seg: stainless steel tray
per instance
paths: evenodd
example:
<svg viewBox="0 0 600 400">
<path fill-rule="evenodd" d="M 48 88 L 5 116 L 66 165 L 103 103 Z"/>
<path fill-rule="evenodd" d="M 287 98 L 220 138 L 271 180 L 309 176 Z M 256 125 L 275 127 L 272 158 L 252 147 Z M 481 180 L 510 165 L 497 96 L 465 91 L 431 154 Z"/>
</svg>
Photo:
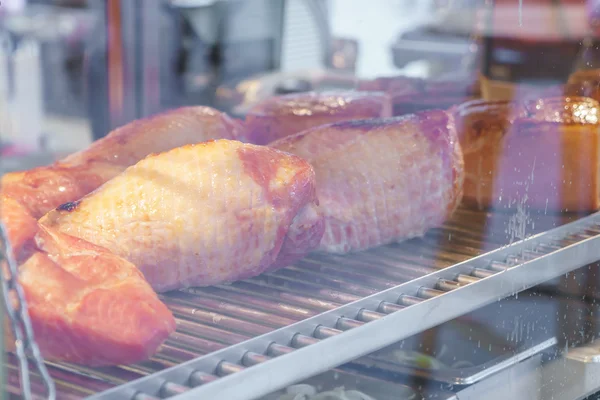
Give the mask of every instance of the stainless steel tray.
<svg viewBox="0 0 600 400">
<path fill-rule="evenodd" d="M 138 392 L 151 396 L 176 397 L 180 399 L 204 398 L 251 399 L 259 397 L 299 380 L 303 379 L 379 349 L 414 334 L 552 278 L 597 260 L 600 256 L 598 251 L 600 214 L 595 214 L 577 222 L 546 232 L 456 265 L 375 294 L 292 325 L 216 352 L 98 395 L 93 398 L 130 398 Z M 396 307 L 395 311 L 385 316 L 381 303 Z M 169 385 L 177 385 L 179 393 L 169 391 Z M 203 381 L 207 376 L 210 381 L 204 382 L 194 377 L 199 375 Z M 375 319 L 364 316 L 379 314 Z"/>
<path fill-rule="evenodd" d="M 482 399 L 489 400 L 549 400 L 547 399 L 557 400 L 554 396 L 543 396 L 540 389 L 546 384 L 542 381 L 539 371 L 543 364 L 543 356 L 538 354 L 507 369 L 491 376 L 486 379 L 462 389 L 456 392 L 456 400 L 478 400 Z"/>
<path fill-rule="evenodd" d="M 600 215 L 593 215 L 574 223 L 498 249 L 510 240 L 510 233 L 539 232 L 564 222 L 564 218 L 540 215 L 527 218 L 460 210 L 444 227 L 431 230 L 424 238 L 384 247 L 346 257 L 313 255 L 291 267 L 234 284 L 164 294 L 163 299 L 175 314 L 179 329 L 151 360 L 134 365 L 95 369 L 65 364 L 49 364 L 52 376 L 60 376 L 59 393 L 66 387 L 79 393 L 100 392 L 95 398 L 119 399 L 190 398 L 254 399 L 362 356 L 502 298 L 599 259 Z M 89 381 L 79 385 L 82 375 Z M 98 389 L 88 389 L 91 381 Z"/>
</svg>

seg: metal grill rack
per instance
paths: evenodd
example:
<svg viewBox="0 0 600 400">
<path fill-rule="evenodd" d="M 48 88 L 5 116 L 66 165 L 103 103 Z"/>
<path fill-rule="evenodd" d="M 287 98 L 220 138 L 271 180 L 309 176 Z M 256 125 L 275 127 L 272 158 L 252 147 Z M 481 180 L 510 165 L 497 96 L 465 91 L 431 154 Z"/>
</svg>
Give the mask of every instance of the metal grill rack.
<svg viewBox="0 0 600 400">
<path fill-rule="evenodd" d="M 47 363 L 61 398 L 125 399 L 148 400 L 163 398 L 192 399 L 254 399 L 374 351 L 461 315 L 600 259 L 600 214 L 594 214 L 555 229 L 547 230 L 563 223 L 564 218 L 542 216 L 518 220 L 507 214 L 459 210 L 444 227 L 432 230 L 423 238 L 387 246 L 350 256 L 312 255 L 291 267 L 235 284 L 169 293 L 161 297 L 176 316 L 178 329 L 151 360 L 133 365 L 94 369 L 61 363 Z M 507 231 L 512 232 L 516 221 L 522 230 L 539 233 L 507 246 Z M 9 356 L 8 388 L 15 395 L 19 394 L 14 358 Z"/>
</svg>

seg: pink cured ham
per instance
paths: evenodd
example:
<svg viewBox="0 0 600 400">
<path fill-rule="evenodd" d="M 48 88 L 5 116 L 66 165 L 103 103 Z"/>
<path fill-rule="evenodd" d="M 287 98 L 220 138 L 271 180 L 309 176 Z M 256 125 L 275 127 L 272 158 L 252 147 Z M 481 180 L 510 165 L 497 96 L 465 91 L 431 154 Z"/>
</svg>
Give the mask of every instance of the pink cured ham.
<svg viewBox="0 0 600 400">
<path fill-rule="evenodd" d="M 281 138 L 321 125 L 345 120 L 387 117 L 391 116 L 391 100 L 387 94 L 379 92 L 337 91 L 311 92 L 279 96 L 270 98 L 258 104 L 249 111 L 245 119 L 246 133 L 246 140 L 251 143 L 263 145 Z"/>
<path fill-rule="evenodd" d="M 317 206 L 314 171 L 310 165 L 299 157 L 270 148 L 228 140 L 219 140 L 179 148 L 144 159 L 78 202 L 66 204 L 44 216 L 39 222 L 60 231 L 95 243 L 134 263 L 143 273 L 155 290 L 164 291 L 189 286 L 211 285 L 246 278 L 287 265 L 318 246 L 323 233 L 323 222 Z"/>
<path fill-rule="evenodd" d="M 343 253 L 360 250 L 422 235 L 429 229 L 443 223 L 453 212 L 461 201 L 464 176 L 463 157 L 452 120 L 447 112 L 434 110 L 395 118 L 340 122 L 312 129 L 270 144 L 274 148 L 300 156 L 310 162 L 316 172 L 317 194 L 325 220 L 325 232 L 320 245 L 320 251 Z"/>
</svg>

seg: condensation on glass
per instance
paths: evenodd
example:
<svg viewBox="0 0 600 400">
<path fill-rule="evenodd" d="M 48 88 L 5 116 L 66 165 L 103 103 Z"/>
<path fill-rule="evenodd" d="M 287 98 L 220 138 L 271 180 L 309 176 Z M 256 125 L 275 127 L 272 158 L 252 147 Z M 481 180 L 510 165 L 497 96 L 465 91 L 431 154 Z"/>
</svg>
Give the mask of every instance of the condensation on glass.
<svg viewBox="0 0 600 400">
<path fill-rule="evenodd" d="M 600 190 L 600 77 L 599 0 L 383 0 L 367 4 L 359 0 L 1 0 L 0 5 L 0 214 L 3 237 L 12 245 L 2 245 L 3 334 L 0 397 L 6 398 L 350 400 L 423 399 L 594 399 L 600 396 L 599 292 Z"/>
</svg>

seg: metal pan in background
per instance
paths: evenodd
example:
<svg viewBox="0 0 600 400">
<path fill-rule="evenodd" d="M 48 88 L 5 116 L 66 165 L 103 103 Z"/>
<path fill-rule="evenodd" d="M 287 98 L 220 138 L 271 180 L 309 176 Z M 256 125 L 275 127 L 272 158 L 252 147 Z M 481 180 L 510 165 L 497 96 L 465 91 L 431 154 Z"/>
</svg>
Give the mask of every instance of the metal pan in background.
<svg viewBox="0 0 600 400">
<path fill-rule="evenodd" d="M 563 357 L 558 357 L 546 363 L 541 370 L 541 376 L 544 383 L 540 388 L 540 398 L 544 399 L 549 398 L 558 400 L 582 399 L 593 394 L 597 394 L 600 387 L 600 341 L 596 341 L 580 347 L 575 348 L 563 353 Z"/>
<path fill-rule="evenodd" d="M 422 392 L 407 385 L 399 384 L 386 381 L 371 377 L 368 377 L 337 369 L 329 371 L 320 375 L 311 378 L 297 385 L 293 385 L 287 388 L 271 394 L 260 399 L 261 400 L 276 400 L 294 398 L 285 394 L 296 393 L 303 393 L 314 391 L 321 394 L 324 392 L 333 391 L 339 388 L 345 391 L 358 391 L 376 400 L 454 400 L 455 396 L 453 392 L 440 390 L 428 391 Z"/>
<path fill-rule="evenodd" d="M 368 356 L 351 363 L 347 367 L 373 376 L 395 374 L 435 381 L 453 386 L 471 385 L 519 363 L 556 345 L 558 341 L 559 328 L 555 317 L 559 311 L 562 299 L 539 296 L 536 292 L 529 292 L 490 305 L 472 313 L 396 343 Z"/>
</svg>

